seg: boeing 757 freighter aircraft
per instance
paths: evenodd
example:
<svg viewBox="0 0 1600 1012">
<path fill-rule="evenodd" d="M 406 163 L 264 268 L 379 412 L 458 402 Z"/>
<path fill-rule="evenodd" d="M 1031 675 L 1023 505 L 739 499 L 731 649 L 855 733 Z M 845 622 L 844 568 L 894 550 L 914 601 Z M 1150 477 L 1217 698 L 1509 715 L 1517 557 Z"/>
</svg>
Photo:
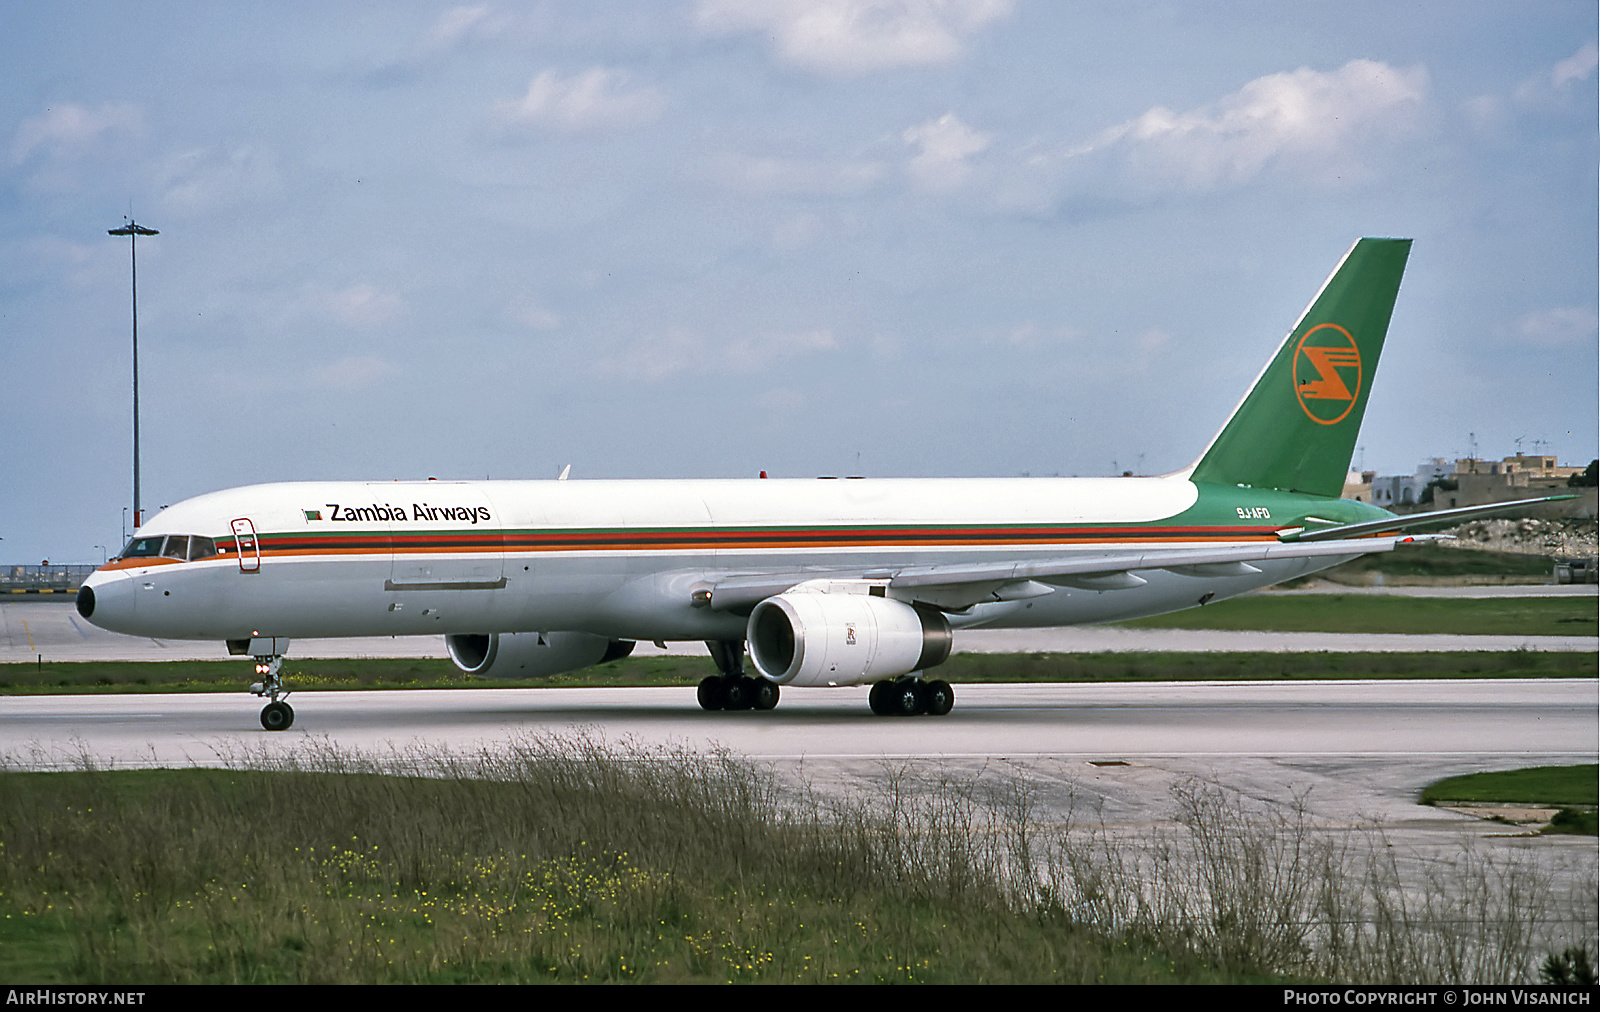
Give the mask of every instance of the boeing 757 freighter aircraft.
<svg viewBox="0 0 1600 1012">
<path fill-rule="evenodd" d="M 1207 604 L 1395 546 L 1405 528 L 1508 508 L 1467 508 L 1400 517 L 1340 496 L 1411 242 L 1367 237 L 1351 248 L 1211 444 L 1191 467 L 1162 477 L 1099 478 L 291 483 L 260 485 L 205 494 L 165 509 L 81 587 L 76 606 L 84 617 L 109 630 L 150 637 L 224 640 L 232 653 L 256 658 L 264 728 L 282 731 L 294 721 L 279 670 L 291 638 L 444 634 L 451 658 L 462 671 L 493 677 L 537 677 L 586 667 L 627 655 L 638 640 L 705 640 L 721 673 L 700 683 L 699 703 L 708 710 L 771 709 L 782 686 L 873 686 L 869 703 L 876 714 L 948 713 L 953 688 L 923 674 L 949 657 L 953 629 L 1102 623 Z M 745 643 L 757 677 L 745 672 Z"/>
</svg>

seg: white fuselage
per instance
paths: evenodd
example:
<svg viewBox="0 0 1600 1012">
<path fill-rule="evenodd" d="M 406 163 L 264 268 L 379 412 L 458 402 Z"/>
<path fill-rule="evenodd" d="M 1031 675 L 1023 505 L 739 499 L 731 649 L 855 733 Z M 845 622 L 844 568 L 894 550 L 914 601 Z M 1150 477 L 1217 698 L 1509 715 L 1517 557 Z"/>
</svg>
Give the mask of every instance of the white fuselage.
<svg viewBox="0 0 1600 1012">
<path fill-rule="evenodd" d="M 741 640 L 748 612 L 705 607 L 694 600 L 695 591 L 718 579 L 775 572 L 828 573 L 1040 557 L 1084 553 L 1113 556 L 1194 545 L 1221 547 L 1261 540 L 1296 520 L 1283 492 L 1266 508 L 1262 494 L 1240 488 L 1238 504 L 1218 504 L 1242 519 L 1201 527 L 1192 519 L 1201 491 L 1184 477 L 1081 479 L 923 479 L 293 483 L 252 486 L 203 495 L 166 509 L 138 532 L 139 539 L 178 534 L 215 541 L 222 553 L 196 559 L 120 558 L 92 576 L 93 623 L 118 632 L 165 638 L 327 637 L 542 631 L 575 631 L 633 640 Z M 1025 599 L 982 602 L 950 610 L 953 626 L 1048 626 L 1101 622 L 1166 612 L 1238 594 L 1336 564 L 1349 556 L 1263 560 L 1238 576 L 1142 568 L 1138 586 L 1103 589 L 1061 585 Z"/>
</svg>

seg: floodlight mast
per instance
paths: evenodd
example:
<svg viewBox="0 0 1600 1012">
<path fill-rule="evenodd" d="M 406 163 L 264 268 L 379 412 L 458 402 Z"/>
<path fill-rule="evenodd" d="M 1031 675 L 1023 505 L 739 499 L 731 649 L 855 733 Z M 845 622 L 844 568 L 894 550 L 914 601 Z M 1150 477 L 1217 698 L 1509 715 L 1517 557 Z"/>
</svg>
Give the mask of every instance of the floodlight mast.
<svg viewBox="0 0 1600 1012">
<path fill-rule="evenodd" d="M 133 526 L 135 533 L 142 525 L 142 514 L 140 488 L 140 442 L 137 331 L 137 286 L 136 247 L 137 237 L 141 235 L 152 236 L 160 234 L 158 231 L 142 226 L 130 218 L 127 225 L 116 229 L 108 230 L 107 234 L 114 236 L 129 236 L 130 242 L 132 293 L 132 358 L 133 398 Z"/>
</svg>

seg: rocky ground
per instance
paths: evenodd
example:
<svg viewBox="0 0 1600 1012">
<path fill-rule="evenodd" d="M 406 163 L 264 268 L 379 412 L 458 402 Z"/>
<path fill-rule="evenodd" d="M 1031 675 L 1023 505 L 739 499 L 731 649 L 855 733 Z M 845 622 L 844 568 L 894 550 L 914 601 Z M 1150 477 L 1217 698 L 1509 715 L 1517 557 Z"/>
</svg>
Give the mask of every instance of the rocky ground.
<svg viewBox="0 0 1600 1012">
<path fill-rule="evenodd" d="M 1472 521 L 1452 530 L 1455 539 L 1441 543 L 1447 547 L 1485 550 L 1563 558 L 1594 558 L 1600 550 L 1600 527 L 1595 519 L 1517 520 L 1495 518 Z"/>
</svg>

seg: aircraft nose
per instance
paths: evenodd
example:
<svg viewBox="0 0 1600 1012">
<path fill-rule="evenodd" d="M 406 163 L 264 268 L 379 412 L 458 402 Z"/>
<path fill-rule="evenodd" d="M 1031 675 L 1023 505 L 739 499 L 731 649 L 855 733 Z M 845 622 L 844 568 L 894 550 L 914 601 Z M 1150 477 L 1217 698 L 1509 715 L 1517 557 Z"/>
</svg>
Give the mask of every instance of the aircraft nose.
<svg viewBox="0 0 1600 1012">
<path fill-rule="evenodd" d="M 80 615 L 96 626 L 116 632 L 132 632 L 135 599 L 133 582 L 126 574 L 98 571 L 88 577 L 78 591 L 76 606 Z"/>
</svg>

